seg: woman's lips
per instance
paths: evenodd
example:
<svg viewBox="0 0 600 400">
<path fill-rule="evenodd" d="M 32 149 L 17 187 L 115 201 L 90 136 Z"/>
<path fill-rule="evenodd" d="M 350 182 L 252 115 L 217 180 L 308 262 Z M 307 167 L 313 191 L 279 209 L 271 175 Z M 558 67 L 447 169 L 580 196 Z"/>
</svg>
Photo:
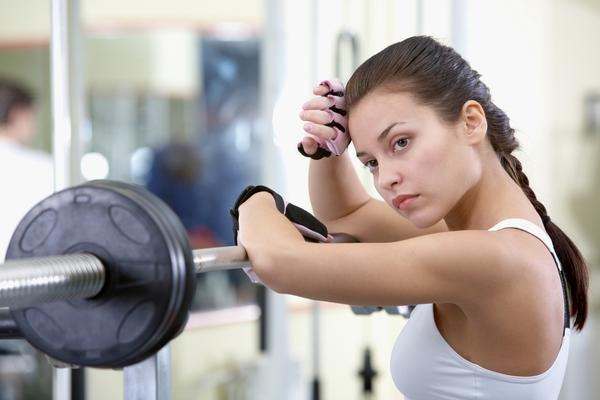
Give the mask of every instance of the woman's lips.
<svg viewBox="0 0 600 400">
<path fill-rule="evenodd" d="M 419 195 L 399 195 L 392 200 L 392 203 L 396 208 L 401 209 L 406 209 L 410 207 L 412 203 L 418 196 Z"/>
</svg>

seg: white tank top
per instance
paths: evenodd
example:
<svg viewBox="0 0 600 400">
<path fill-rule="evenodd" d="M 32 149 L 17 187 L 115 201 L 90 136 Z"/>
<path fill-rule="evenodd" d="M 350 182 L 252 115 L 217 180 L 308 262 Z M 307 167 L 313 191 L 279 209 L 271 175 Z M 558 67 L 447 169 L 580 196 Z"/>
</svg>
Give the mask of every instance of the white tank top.
<svg viewBox="0 0 600 400">
<path fill-rule="evenodd" d="M 513 376 L 489 370 L 467 360 L 454 351 L 439 332 L 435 323 L 432 304 L 422 304 L 416 306 L 396 341 L 391 356 L 391 372 L 395 385 L 404 395 L 406 400 L 453 400 L 457 399 L 498 400 L 553 400 L 558 398 L 567 363 L 570 333 L 568 314 L 565 314 L 565 326 L 562 344 L 557 357 L 551 367 L 543 373 L 533 376 Z M 552 254 L 560 273 L 563 286 L 563 295 L 566 296 L 561 266 L 550 239 L 546 232 L 531 222 L 523 219 L 506 219 L 488 230 L 493 231 L 508 228 L 516 228 L 527 232 L 535 236 L 543 242 Z M 568 310 L 568 303 L 565 296 L 565 310 Z"/>
</svg>

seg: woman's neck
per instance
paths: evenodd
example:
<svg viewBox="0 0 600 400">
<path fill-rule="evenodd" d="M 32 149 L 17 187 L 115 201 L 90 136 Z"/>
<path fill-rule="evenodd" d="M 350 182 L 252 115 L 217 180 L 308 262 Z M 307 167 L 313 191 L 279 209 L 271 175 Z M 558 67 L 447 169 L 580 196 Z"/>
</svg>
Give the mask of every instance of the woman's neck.
<svg viewBox="0 0 600 400">
<path fill-rule="evenodd" d="M 484 163 L 481 176 L 477 183 L 469 190 L 465 194 L 455 207 L 451 210 L 445 218 L 445 222 L 450 230 L 465 230 L 470 229 L 487 230 L 502 219 L 519 217 L 524 218 L 538 218 L 537 214 L 531 203 L 521 188 L 504 169 L 496 157 L 495 161 Z"/>
</svg>

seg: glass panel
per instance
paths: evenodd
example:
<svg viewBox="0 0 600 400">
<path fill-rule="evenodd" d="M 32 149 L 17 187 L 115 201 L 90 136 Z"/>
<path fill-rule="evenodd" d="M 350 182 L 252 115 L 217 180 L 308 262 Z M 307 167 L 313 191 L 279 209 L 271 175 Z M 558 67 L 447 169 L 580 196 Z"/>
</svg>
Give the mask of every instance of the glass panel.
<svg viewBox="0 0 600 400">
<path fill-rule="evenodd" d="M 168 204 L 178 216 L 188 233 L 193 248 L 213 247 L 233 244 L 229 211 L 237 196 L 245 186 L 259 180 L 259 151 L 261 147 L 259 85 L 259 40 L 255 34 L 239 35 L 234 38 L 200 34 L 186 31 L 155 30 L 147 32 L 114 32 L 110 34 L 90 33 L 87 39 L 87 62 L 89 117 L 89 132 L 86 152 L 82 158 L 81 173 L 85 179 L 114 179 L 141 184 Z M 193 309 L 221 308 L 253 302 L 254 286 L 240 270 L 199 275 Z M 160 53 L 166 46 L 173 61 L 168 65 L 159 60 L 168 55 Z M 111 66 L 107 59 L 118 65 Z"/>
</svg>

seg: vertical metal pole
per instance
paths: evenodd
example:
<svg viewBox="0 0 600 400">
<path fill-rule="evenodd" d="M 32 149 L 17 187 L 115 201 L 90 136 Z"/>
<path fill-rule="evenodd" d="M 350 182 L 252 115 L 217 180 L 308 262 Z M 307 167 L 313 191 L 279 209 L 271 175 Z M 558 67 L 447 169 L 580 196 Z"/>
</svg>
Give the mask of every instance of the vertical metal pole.
<svg viewBox="0 0 600 400">
<path fill-rule="evenodd" d="M 262 353 L 266 353 L 268 350 L 268 334 L 267 329 L 268 323 L 267 300 L 267 290 L 265 286 L 260 285 L 256 291 L 256 302 L 260 308 L 259 329 L 259 351 Z"/>
<path fill-rule="evenodd" d="M 51 41 L 50 45 L 51 55 L 51 92 L 52 114 L 52 146 L 54 166 L 54 187 L 55 191 L 66 188 L 69 184 L 70 147 L 71 135 L 70 91 L 69 78 L 69 17 L 68 12 L 70 0 L 51 0 Z"/>
<path fill-rule="evenodd" d="M 312 358 L 312 367 L 311 400 L 319 400 L 321 396 L 320 351 L 320 320 L 321 316 L 320 303 L 317 301 L 313 301 L 312 306 L 311 320 Z M 311 31 L 311 39 L 312 62 L 311 69 L 311 83 L 314 84 L 319 81 L 320 50 L 319 45 L 320 35 L 319 4 L 318 0 L 312 0 L 311 9 L 311 21 L 313 25 Z M 340 79 L 343 77 L 336 76 Z"/>
<path fill-rule="evenodd" d="M 281 94 L 286 76 L 286 65 L 288 59 L 285 45 L 287 38 L 286 28 L 288 28 L 286 11 L 292 0 L 264 0 L 265 24 L 263 34 L 263 44 L 261 56 L 261 87 L 262 103 L 265 120 L 271 122 L 275 103 Z M 289 398 L 289 375 L 290 360 L 288 352 L 288 334 L 287 305 L 285 297 L 267 289 L 266 294 L 266 311 L 268 315 L 266 322 L 267 373 L 269 385 L 261 389 L 261 400 L 280 400 Z M 282 168 L 272 168 L 282 165 L 272 139 L 274 135 L 272 124 L 266 123 L 268 129 L 263 150 L 263 163 L 262 180 L 272 187 L 278 187 L 283 177 Z"/>
<path fill-rule="evenodd" d="M 71 129 L 69 75 L 69 64 L 71 59 L 69 55 L 69 40 L 71 24 L 69 20 L 69 0 L 51 0 L 50 7 L 51 28 L 50 47 L 52 122 L 52 142 L 54 170 L 54 190 L 57 191 L 67 187 L 69 183 Z M 71 390 L 72 378 L 71 369 L 53 369 L 53 400 L 71 400 Z"/>
<path fill-rule="evenodd" d="M 166 344 L 159 352 L 147 359 L 137 364 L 124 368 L 124 396 L 125 400 L 171 400 L 171 353 L 170 344 Z"/>
<path fill-rule="evenodd" d="M 416 21 L 416 33 L 417 35 L 421 35 L 425 32 L 423 32 L 423 27 L 424 23 L 423 22 L 424 18 L 423 11 L 423 0 L 416 0 L 416 13 L 415 17 Z"/>
<path fill-rule="evenodd" d="M 313 376 L 311 388 L 311 400 L 319 400 L 321 397 L 321 375 L 320 366 L 321 362 L 320 353 L 321 355 L 320 346 L 320 325 L 321 311 L 319 302 L 314 301 L 312 305 L 312 345 L 313 349 L 312 360 L 312 370 Z"/>
<path fill-rule="evenodd" d="M 71 368 L 53 368 L 53 385 L 52 389 L 53 400 L 71 400 Z"/>
<path fill-rule="evenodd" d="M 261 105 L 265 131 L 261 150 L 262 162 L 263 167 L 260 172 L 262 181 L 270 187 L 279 187 L 283 182 L 284 174 L 282 173 L 283 165 L 274 144 L 275 133 L 273 127 L 272 122 L 275 105 L 282 92 L 285 67 L 286 60 L 284 56 L 286 32 L 286 27 L 284 22 L 285 16 L 286 0 L 264 0 L 265 19 L 260 57 L 260 83 Z"/>
<path fill-rule="evenodd" d="M 69 62 L 70 94 L 69 99 L 71 126 L 71 134 L 67 150 L 69 150 L 67 163 L 68 167 L 67 173 L 69 186 L 83 182 L 82 181 L 80 162 L 83 151 L 84 143 L 82 143 L 82 132 L 86 126 L 87 104 L 85 86 L 85 69 L 84 62 L 85 58 L 84 49 L 84 39 L 83 30 L 81 24 L 81 0 L 68 0 L 68 16 L 69 26 L 68 34 L 69 46 L 68 50 L 69 56 Z"/>
<path fill-rule="evenodd" d="M 71 369 L 71 400 L 85 400 L 86 396 L 86 368 L 79 368 L 77 369 Z"/>
<path fill-rule="evenodd" d="M 452 0 L 451 5 L 451 32 L 450 36 L 452 47 L 464 57 L 466 57 L 467 49 L 467 7 L 466 0 Z"/>
</svg>

